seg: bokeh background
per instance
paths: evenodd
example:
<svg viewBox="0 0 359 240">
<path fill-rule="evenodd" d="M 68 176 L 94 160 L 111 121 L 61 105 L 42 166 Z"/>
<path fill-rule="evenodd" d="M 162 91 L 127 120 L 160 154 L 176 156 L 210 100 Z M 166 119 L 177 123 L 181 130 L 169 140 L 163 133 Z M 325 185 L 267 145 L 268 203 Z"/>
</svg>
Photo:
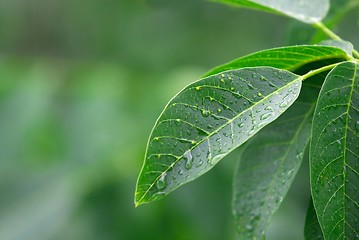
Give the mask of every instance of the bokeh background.
<svg viewBox="0 0 359 240">
<path fill-rule="evenodd" d="M 0 5 L 0 240 L 7 240 L 143 240 L 159 239 L 188 240 L 204 240 L 237 239 L 231 208 L 232 176 L 238 153 L 234 152 L 220 163 L 210 172 L 158 202 L 134 208 L 133 198 L 137 176 L 141 167 L 148 135 L 157 117 L 169 99 L 183 87 L 195 80 L 212 67 L 257 50 L 305 42 L 312 31 L 300 23 L 283 17 L 242 9 L 236 9 L 208 1 L 196 0 L 167 1 L 161 0 L 1 0 Z M 309 194 L 308 168 L 306 159 L 288 196 L 269 227 L 268 238 L 274 240 L 303 239 L 303 225 Z M 352 11 L 342 22 L 337 30 L 345 38 L 358 44 L 359 34 L 358 11 Z"/>
</svg>

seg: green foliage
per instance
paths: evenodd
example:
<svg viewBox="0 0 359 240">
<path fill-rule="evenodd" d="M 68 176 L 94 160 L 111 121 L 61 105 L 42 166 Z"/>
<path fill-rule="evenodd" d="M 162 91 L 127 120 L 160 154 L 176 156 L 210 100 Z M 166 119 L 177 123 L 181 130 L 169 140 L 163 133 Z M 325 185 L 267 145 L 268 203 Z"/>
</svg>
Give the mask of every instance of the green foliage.
<svg viewBox="0 0 359 240">
<path fill-rule="evenodd" d="M 359 66 L 357 61 L 345 62 L 338 65 L 329 73 L 322 87 L 317 103 L 313 120 L 313 125 L 311 147 L 310 151 L 311 181 L 312 192 L 314 205 L 318 215 L 318 219 L 326 239 L 353 239 L 358 238 L 359 194 L 358 188 L 359 174 L 359 164 L 358 160 L 359 152 L 359 75 L 357 71 Z"/>
<path fill-rule="evenodd" d="M 301 164 L 306 148 L 310 140 L 310 178 L 313 203 L 309 205 L 305 230 L 306 239 L 358 239 L 359 213 L 359 99 L 359 54 L 351 43 L 343 40 L 329 29 L 320 21 L 325 17 L 329 7 L 329 0 L 302 1 L 220 0 L 233 5 L 283 14 L 312 25 L 332 39 L 323 41 L 318 45 L 306 45 L 285 47 L 266 50 L 247 55 L 215 68 L 208 72 L 205 77 L 183 89 L 167 105 L 158 119 L 149 138 L 144 163 L 138 179 L 135 200 L 136 206 L 159 199 L 186 183 L 197 178 L 206 172 L 233 150 L 242 146 L 234 178 L 233 211 L 238 231 L 241 239 L 264 239 L 267 225 L 285 197 Z M 331 9 L 330 15 L 336 16 Z"/>
<path fill-rule="evenodd" d="M 188 86 L 170 101 L 158 120 L 153 130 L 149 140 L 144 166 L 138 182 L 136 194 L 136 204 L 152 201 L 160 198 L 187 182 L 193 180 L 209 170 L 220 160 L 233 150 L 246 141 L 266 125 L 274 120 L 288 108 L 297 98 L 301 89 L 302 78 L 288 71 L 267 67 L 259 67 L 255 68 L 244 68 L 210 76 Z"/>
</svg>

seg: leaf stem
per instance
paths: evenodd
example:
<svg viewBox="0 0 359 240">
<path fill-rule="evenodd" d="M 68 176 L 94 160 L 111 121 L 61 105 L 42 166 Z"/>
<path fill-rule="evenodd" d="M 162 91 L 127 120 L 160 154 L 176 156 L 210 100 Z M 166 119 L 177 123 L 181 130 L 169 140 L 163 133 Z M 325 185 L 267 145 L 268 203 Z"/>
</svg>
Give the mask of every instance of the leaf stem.
<svg viewBox="0 0 359 240">
<path fill-rule="evenodd" d="M 328 36 L 334 40 L 341 41 L 343 41 L 343 39 L 341 38 L 328 28 L 321 22 L 317 22 L 313 23 L 313 26 L 322 31 Z M 359 58 L 359 52 L 357 50 L 353 49 L 352 52 L 353 56 L 357 58 Z"/>
<path fill-rule="evenodd" d="M 326 71 L 330 70 L 342 62 L 338 62 L 340 63 L 337 63 L 329 65 L 313 70 L 310 71 L 302 76 L 304 82 L 305 78 L 306 79 L 323 72 Z"/>
</svg>

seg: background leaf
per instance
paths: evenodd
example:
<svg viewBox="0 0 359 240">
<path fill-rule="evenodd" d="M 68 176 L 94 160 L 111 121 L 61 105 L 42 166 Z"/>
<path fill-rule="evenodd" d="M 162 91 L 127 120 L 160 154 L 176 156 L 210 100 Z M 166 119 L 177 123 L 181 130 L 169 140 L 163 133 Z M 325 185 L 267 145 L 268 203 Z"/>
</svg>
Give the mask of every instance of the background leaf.
<svg viewBox="0 0 359 240">
<path fill-rule="evenodd" d="M 301 77 L 290 72 L 268 67 L 259 67 L 257 68 L 247 68 L 226 72 L 208 77 L 189 85 L 170 101 L 157 121 L 149 139 L 148 147 L 143 167 L 139 177 L 135 197 L 136 205 L 155 200 L 160 198 L 187 182 L 191 181 L 209 170 L 222 158 L 284 112 L 298 97 L 301 85 Z"/>
<path fill-rule="evenodd" d="M 358 238 L 359 212 L 359 193 L 358 189 L 359 177 L 359 165 L 358 161 L 359 151 L 359 76 L 357 72 L 358 67 L 358 63 L 351 62 L 347 62 L 338 65 L 333 69 L 327 77 L 320 93 L 313 120 L 312 137 L 310 155 L 311 177 L 311 184 L 313 200 L 324 235 L 326 240 L 337 239 L 354 239 Z"/>
<path fill-rule="evenodd" d="M 323 21 L 323 22 L 328 28 L 333 29 L 334 29 L 339 22 L 345 17 L 347 16 L 350 11 L 358 7 L 359 5 L 359 1 L 355 0 L 331 0 L 330 3 L 330 9 L 327 15 Z M 317 43 L 323 40 L 328 38 L 326 34 L 319 30 L 312 36 L 310 43 Z"/>
<path fill-rule="evenodd" d="M 320 226 L 318 221 L 316 212 L 313 204 L 312 199 L 311 199 L 309 204 L 307 213 L 306 218 L 304 234 L 305 236 L 305 240 L 324 240 L 324 237 Z"/>
<path fill-rule="evenodd" d="M 278 208 L 289 189 L 300 166 L 307 145 L 310 137 L 310 125 L 311 117 L 314 111 L 316 97 L 319 92 L 321 79 L 317 77 L 316 81 L 305 81 L 302 91 L 297 101 L 281 116 L 277 120 L 266 127 L 251 140 L 242 154 L 238 165 L 236 169 L 236 175 L 234 179 L 233 213 L 236 220 L 237 228 L 242 239 L 262 239 L 265 230 L 273 214 Z"/>
<path fill-rule="evenodd" d="M 282 13 L 286 15 L 307 23 L 313 23 L 319 21 L 325 17 L 329 9 L 329 0 L 310 0 L 293 1 L 283 0 L 217 0 L 215 1 L 225 2 L 244 7 L 273 12 Z"/>
<path fill-rule="evenodd" d="M 205 76 L 207 76 L 222 72 L 223 71 L 237 69 L 245 67 L 268 66 L 284 69 L 292 71 L 312 62 L 328 59 L 346 59 L 346 52 L 336 47 L 323 46 L 309 45 L 303 45 L 301 46 L 296 46 L 276 48 L 267 50 L 260 51 L 237 59 L 223 65 L 217 67 L 209 71 Z"/>
</svg>

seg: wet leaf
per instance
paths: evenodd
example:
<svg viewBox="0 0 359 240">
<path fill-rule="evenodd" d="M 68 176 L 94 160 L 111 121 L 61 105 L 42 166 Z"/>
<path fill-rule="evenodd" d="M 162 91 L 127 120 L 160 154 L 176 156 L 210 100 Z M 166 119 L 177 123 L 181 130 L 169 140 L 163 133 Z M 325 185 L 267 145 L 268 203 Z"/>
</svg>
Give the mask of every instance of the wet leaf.
<svg viewBox="0 0 359 240">
<path fill-rule="evenodd" d="M 324 240 L 324 237 L 321 228 L 319 224 L 312 200 L 311 198 L 308 208 L 305 223 L 305 231 L 304 229 L 305 240 Z"/>
<path fill-rule="evenodd" d="M 303 22 L 310 23 L 318 22 L 325 17 L 329 9 L 329 0 L 302 0 L 298 1 L 278 0 L 216 0 L 214 1 L 224 2 L 232 4 L 236 6 L 245 7 L 259 10 L 283 14 L 296 19 Z"/>
<path fill-rule="evenodd" d="M 338 65 L 330 72 L 326 79 L 319 96 L 313 120 L 312 138 L 310 151 L 311 183 L 313 202 L 318 215 L 318 220 L 322 228 L 324 237 L 328 240 L 337 239 L 341 240 L 348 239 L 358 239 L 359 213 L 359 190 L 358 188 L 359 180 L 359 75 L 358 70 L 359 66 L 358 62 L 346 62 Z"/>
<path fill-rule="evenodd" d="M 240 158 L 239 164 L 237 166 L 234 180 L 233 213 L 236 220 L 237 228 L 240 235 L 240 239 L 262 239 L 269 221 L 280 205 L 290 187 L 303 159 L 303 155 L 309 140 L 311 131 L 311 120 L 315 105 L 315 101 L 320 89 L 320 84 L 310 84 L 306 81 L 303 86 L 302 91 L 297 101 L 282 115 L 275 121 L 266 127 L 249 141 Z"/>
<path fill-rule="evenodd" d="M 157 121 L 149 139 L 144 164 L 139 177 L 135 197 L 136 205 L 156 200 L 161 198 L 182 185 L 197 178 L 209 170 L 221 159 L 279 116 L 296 100 L 300 91 L 302 78 L 290 72 L 269 67 L 259 67 L 255 68 L 246 68 L 225 72 L 202 79 L 188 86 L 170 101 Z"/>
<path fill-rule="evenodd" d="M 336 47 L 325 46 L 311 45 L 302 45 L 300 46 L 296 46 L 276 48 L 257 52 L 237 59 L 223 65 L 217 67 L 209 71 L 205 76 L 207 76 L 218 73 L 228 70 L 232 70 L 241 68 L 245 67 L 268 66 L 292 71 L 297 69 L 307 64 L 318 61 L 322 60 L 333 59 L 346 59 L 346 52 Z"/>
</svg>

